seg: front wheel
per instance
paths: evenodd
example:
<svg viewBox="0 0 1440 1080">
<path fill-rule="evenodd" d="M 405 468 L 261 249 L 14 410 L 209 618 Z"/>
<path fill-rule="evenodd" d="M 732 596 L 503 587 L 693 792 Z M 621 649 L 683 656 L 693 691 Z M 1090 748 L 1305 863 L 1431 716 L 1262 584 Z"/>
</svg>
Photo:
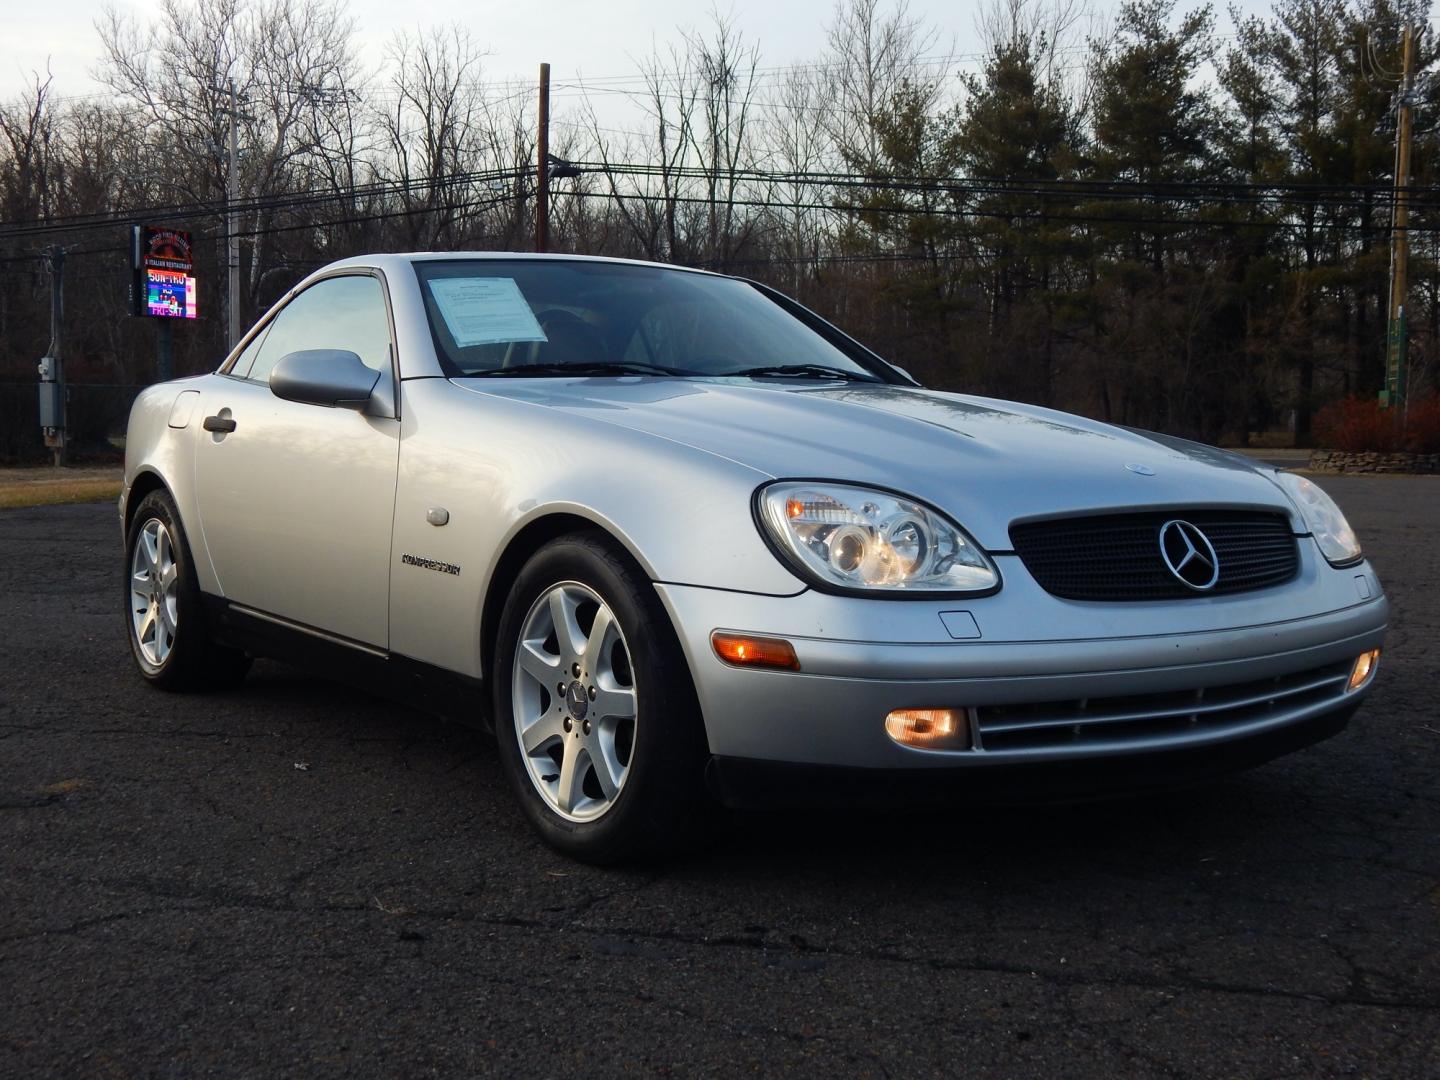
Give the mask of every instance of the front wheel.
<svg viewBox="0 0 1440 1080">
<path fill-rule="evenodd" d="M 129 644 L 138 669 L 148 682 L 166 689 L 185 690 L 219 689 L 236 684 L 250 667 L 250 658 L 243 653 L 217 644 L 210 638 L 190 552 L 174 503 L 164 491 L 150 492 L 137 507 L 128 531 L 124 593 Z"/>
<path fill-rule="evenodd" d="M 705 744 L 698 704 L 676 636 L 651 584 L 633 563 L 597 534 L 565 536 L 543 547 L 524 567 L 506 603 L 498 631 L 493 684 L 500 753 L 509 780 L 532 824 L 552 846 L 589 862 L 612 862 L 655 855 L 674 848 L 690 836 L 704 802 L 703 775 Z"/>
</svg>

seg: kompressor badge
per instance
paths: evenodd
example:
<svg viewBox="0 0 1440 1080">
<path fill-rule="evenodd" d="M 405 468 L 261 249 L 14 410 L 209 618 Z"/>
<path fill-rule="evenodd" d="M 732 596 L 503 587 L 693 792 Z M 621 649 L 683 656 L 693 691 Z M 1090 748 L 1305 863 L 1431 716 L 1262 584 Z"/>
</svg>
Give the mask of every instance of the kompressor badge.
<svg viewBox="0 0 1440 1080">
<path fill-rule="evenodd" d="M 404 553 L 401 557 L 402 563 L 412 566 L 452 575 L 459 575 L 461 571 L 460 566 L 454 564 L 425 557 Z"/>
</svg>

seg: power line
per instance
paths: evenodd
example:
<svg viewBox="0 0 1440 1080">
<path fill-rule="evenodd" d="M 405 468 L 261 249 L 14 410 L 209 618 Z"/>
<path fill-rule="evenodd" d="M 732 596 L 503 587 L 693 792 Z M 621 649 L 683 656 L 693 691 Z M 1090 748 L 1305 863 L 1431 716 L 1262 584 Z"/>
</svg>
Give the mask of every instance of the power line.
<svg viewBox="0 0 1440 1080">
<path fill-rule="evenodd" d="M 401 196 L 418 192 L 440 192 L 459 187 L 510 180 L 528 174 L 528 170 L 492 169 L 453 174 L 439 178 L 421 177 L 398 180 L 383 180 L 330 192 L 285 192 L 234 201 L 233 209 L 246 214 L 294 209 L 340 201 Z M 224 215 L 228 207 L 222 196 L 212 200 L 123 208 L 108 212 L 14 222 L 0 223 L 0 240 L 91 230 L 128 223 L 138 219 L 158 222 Z"/>
<path fill-rule="evenodd" d="M 1123 217 L 1047 212 L 1043 214 L 972 208 L 927 207 L 908 205 L 858 207 L 815 202 L 771 201 L 743 198 L 713 200 L 702 196 L 591 191 L 568 192 L 570 198 L 715 206 L 792 212 L 796 210 L 847 212 L 863 215 L 915 217 L 919 216 L 953 219 L 1024 220 L 1030 223 L 1062 223 L 1107 226 L 1151 226 L 1179 230 L 1188 228 L 1286 230 L 1304 229 L 1305 223 L 1278 220 L 1202 219 L 1179 217 Z M 1367 226 L 1334 221 L 1324 227 L 1330 230 L 1363 231 Z M 1432 226 L 1410 226 L 1409 231 L 1419 233 L 1440 231 L 1438 223 Z M 1370 231 L 1380 232 L 1379 227 L 1371 227 Z"/>
<path fill-rule="evenodd" d="M 432 213 L 453 213 L 481 210 L 513 201 L 516 193 L 508 192 L 494 197 L 431 206 L 396 209 L 392 208 L 364 215 L 352 215 L 326 220 L 316 220 L 251 228 L 242 228 L 237 234 L 243 238 L 291 232 L 323 230 L 347 225 L 389 220 Z M 66 248 L 67 256 L 129 253 L 128 245 L 110 245 L 98 247 Z M 229 237 L 223 229 L 199 235 L 201 240 L 222 240 Z M 5 257 L 0 262 L 35 262 L 35 256 Z"/>
<path fill-rule="evenodd" d="M 1010 180 L 975 178 L 879 177 L 862 173 L 727 171 L 637 163 L 580 162 L 582 169 L 614 179 L 721 182 L 741 193 L 746 186 L 828 190 L 838 197 L 827 202 L 768 197 L 720 198 L 718 202 L 735 207 L 780 211 L 815 210 L 861 214 L 991 218 L 1120 226 L 1259 228 L 1300 228 L 1308 224 L 1294 221 L 1185 218 L 1132 212 L 1139 208 L 1249 206 L 1273 211 L 1362 209 L 1381 214 L 1395 197 L 1394 189 L 1364 186 L 1192 182 L 1149 183 L 1072 180 Z M 378 208 L 363 220 L 376 220 L 388 215 L 443 211 L 455 204 L 439 201 L 420 207 L 385 207 L 384 203 L 418 194 L 440 201 L 446 192 L 486 184 L 508 183 L 529 176 L 529 167 L 480 170 L 444 176 L 383 180 L 327 192 L 283 192 L 236 201 L 235 209 L 249 216 L 298 212 L 331 204 L 363 202 Z M 170 221 L 222 214 L 226 204 L 218 199 L 123 209 L 106 213 L 12 223 L 0 226 L 0 241 L 94 231 L 135 220 Z M 577 197 L 651 200 L 668 197 L 682 205 L 718 201 L 686 193 L 616 192 L 570 192 Z M 1405 188 L 1415 210 L 1440 209 L 1440 187 Z M 898 200 L 905 195 L 934 194 L 961 201 L 961 205 L 930 204 L 918 207 Z M 1365 229 L 1364 223 L 1326 221 L 1316 226 L 1331 229 Z M 1112 213 L 1074 212 L 1092 203 L 1116 206 Z M 1013 206 L 986 205 L 986 200 L 1012 200 Z M 860 192 L 867 201 L 856 201 L 844 192 Z M 258 226 L 239 235 L 263 234 Z"/>
</svg>

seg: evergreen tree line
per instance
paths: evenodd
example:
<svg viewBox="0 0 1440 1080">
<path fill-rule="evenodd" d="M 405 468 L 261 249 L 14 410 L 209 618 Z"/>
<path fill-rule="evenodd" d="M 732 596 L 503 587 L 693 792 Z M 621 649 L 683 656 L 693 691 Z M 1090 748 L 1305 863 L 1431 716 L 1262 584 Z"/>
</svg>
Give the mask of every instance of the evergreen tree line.
<svg viewBox="0 0 1440 1080">
<path fill-rule="evenodd" d="M 781 286 L 932 386 L 1016 398 L 1216 442 L 1285 431 L 1306 445 L 1315 408 L 1349 394 L 1374 397 L 1384 377 L 1397 93 L 1404 24 L 1426 24 L 1429 0 L 1279 0 L 1263 18 L 1158 0 L 1131 0 L 1103 19 L 1079 0 L 993 0 L 979 18 L 983 52 L 960 57 L 900 2 L 838 0 L 812 62 L 766 68 L 759 46 L 724 15 L 640 60 L 632 73 L 555 85 L 551 150 L 581 171 L 552 185 L 551 250 L 655 259 L 732 272 Z M 248 323 L 308 272 L 334 258 L 378 250 L 528 249 L 534 229 L 535 89 L 485 77 L 483 44 L 459 26 L 394 37 L 380 71 L 363 68 L 344 0 L 162 0 L 151 24 L 109 11 L 98 24 L 104 93 L 64 98 L 45 76 L 0 109 L 0 452 L 35 453 L 33 366 L 49 341 L 49 283 L 37 254 L 52 244 L 67 248 L 64 356 L 70 380 L 129 388 L 156 377 L 154 323 L 129 317 L 128 221 L 171 224 L 195 232 L 201 319 L 174 328 L 176 372 L 211 370 L 225 353 L 225 192 L 230 78 L 239 98 L 241 318 Z M 1438 51 L 1428 34 L 1418 39 L 1409 318 L 1412 392 L 1434 386 L 1440 323 L 1440 195 L 1435 184 L 1439 87 L 1423 75 Z M 79 435 L 98 441 L 123 419 L 125 389 L 91 415 L 71 417 Z"/>
</svg>

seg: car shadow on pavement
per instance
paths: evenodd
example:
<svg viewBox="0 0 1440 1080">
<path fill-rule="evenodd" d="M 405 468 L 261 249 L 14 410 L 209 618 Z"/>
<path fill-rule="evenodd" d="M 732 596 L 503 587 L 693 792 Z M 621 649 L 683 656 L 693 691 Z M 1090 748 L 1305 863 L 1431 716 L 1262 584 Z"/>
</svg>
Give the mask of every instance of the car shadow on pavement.
<svg viewBox="0 0 1440 1080">
<path fill-rule="evenodd" d="M 697 843 L 660 863 L 576 872 L 620 879 L 670 873 L 699 880 L 734 875 L 794 878 L 811 874 L 830 882 L 881 876 L 897 881 L 941 878 L 1027 880 L 1037 874 L 1056 882 L 1110 865 L 1127 873 L 1172 873 L 1247 860 L 1284 859 L 1292 845 L 1314 848 L 1317 834 L 1348 816 L 1365 818 L 1378 809 L 1361 789 L 1349 793 L 1350 804 L 1321 803 L 1314 793 L 1331 749 L 1322 748 L 1188 788 L 1127 798 L 1056 805 L 1007 805 L 963 801 L 928 809 L 855 808 L 719 812 Z M 473 830 L 478 848 L 533 849 L 528 857 L 571 863 L 547 850 L 527 827 L 507 787 L 491 734 L 285 667 L 265 664 L 234 694 L 222 696 L 264 728 L 277 727 L 305 754 L 311 744 L 323 747 L 328 766 L 347 775 L 348 797 L 362 805 L 409 783 L 431 789 L 439 781 L 447 798 L 428 807 L 427 821 L 459 836 Z M 389 754 L 397 770 L 376 773 L 375 754 Z"/>
</svg>

